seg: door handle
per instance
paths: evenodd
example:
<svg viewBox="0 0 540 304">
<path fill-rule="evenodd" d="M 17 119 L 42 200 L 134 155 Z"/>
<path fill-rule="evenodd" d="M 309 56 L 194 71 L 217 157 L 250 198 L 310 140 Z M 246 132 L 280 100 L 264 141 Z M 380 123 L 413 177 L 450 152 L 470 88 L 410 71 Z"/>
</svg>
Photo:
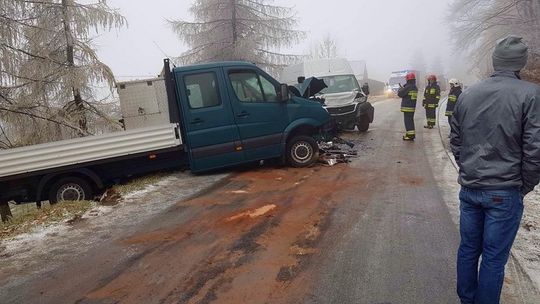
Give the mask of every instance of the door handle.
<svg viewBox="0 0 540 304">
<path fill-rule="evenodd" d="M 251 114 L 247 113 L 249 112 L 243 111 L 241 113 L 237 114 L 237 117 L 241 118 L 246 117 L 247 117 Z"/>
<path fill-rule="evenodd" d="M 204 122 L 205 121 L 199 118 L 195 118 L 195 119 L 191 121 L 191 124 L 200 124 Z"/>
</svg>

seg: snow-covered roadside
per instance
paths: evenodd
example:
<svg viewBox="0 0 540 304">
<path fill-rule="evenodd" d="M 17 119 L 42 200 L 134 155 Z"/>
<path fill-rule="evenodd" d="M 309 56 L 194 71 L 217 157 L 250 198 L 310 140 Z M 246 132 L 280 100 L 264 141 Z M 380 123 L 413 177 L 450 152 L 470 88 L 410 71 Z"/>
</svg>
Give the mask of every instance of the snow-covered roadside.
<svg viewBox="0 0 540 304">
<path fill-rule="evenodd" d="M 530 194 L 525 197 L 525 210 L 520 231 L 513 247 L 514 254 L 526 269 L 531 278 L 536 283 L 536 287 L 540 289 L 540 190 L 536 189 Z"/>
<path fill-rule="evenodd" d="M 124 196 L 121 202 L 113 207 L 105 206 L 98 206 L 86 212 L 82 217 L 82 221 L 73 226 L 68 223 L 56 223 L 43 227 L 37 227 L 32 231 L 0 242 L 0 256 L 2 260 L 0 267 L 0 287 L 5 288 L 30 275 L 38 275 L 61 265 L 63 258 L 77 255 L 89 249 L 92 245 L 107 239 L 113 238 L 147 220 L 182 200 L 186 199 L 211 186 L 228 175 L 223 174 L 203 176 L 195 176 L 188 173 L 179 172 L 170 174 L 158 182 L 147 186 L 143 190 L 132 192 Z"/>
<path fill-rule="evenodd" d="M 528 300 L 519 303 L 528 303 L 529 295 L 533 294 L 540 296 L 540 198 L 540 191 L 536 190 L 525 198 L 525 202 L 526 208 L 521 227 L 513 247 L 512 254 L 512 258 L 507 268 L 507 282 L 517 282 L 516 290 L 507 292 L 517 293 L 513 296 L 524 297 Z M 428 158 L 452 218 L 457 226 L 459 223 L 459 208 L 458 195 L 460 187 L 457 183 L 457 171 L 453 162 L 453 157 L 448 148 L 449 141 L 447 137 L 449 133 L 449 128 L 446 117 L 444 115 L 444 111 L 440 111 L 439 120 L 440 124 L 440 130 L 433 130 L 424 132 L 424 138 L 428 155 L 435 156 Z M 535 299 L 532 303 L 537 303 Z"/>
</svg>

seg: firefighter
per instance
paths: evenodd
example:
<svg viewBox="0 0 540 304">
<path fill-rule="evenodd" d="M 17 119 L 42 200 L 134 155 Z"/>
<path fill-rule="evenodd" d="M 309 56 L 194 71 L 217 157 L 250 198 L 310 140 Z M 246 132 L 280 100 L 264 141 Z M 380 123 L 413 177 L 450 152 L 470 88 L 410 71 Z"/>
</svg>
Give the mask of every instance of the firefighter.
<svg viewBox="0 0 540 304">
<path fill-rule="evenodd" d="M 436 109 L 438 106 L 440 98 L 440 88 L 437 82 L 437 79 L 435 75 L 430 75 L 428 78 L 428 85 L 425 90 L 424 95 L 423 105 L 426 111 L 427 125 L 424 126 L 424 128 L 432 129 L 436 124 Z"/>
<path fill-rule="evenodd" d="M 402 99 L 401 106 L 401 110 L 404 114 L 404 120 L 406 132 L 404 136 L 403 135 L 403 140 L 408 141 L 414 141 L 416 133 L 415 130 L 414 117 L 416 106 L 418 91 L 416 84 L 416 75 L 413 73 L 408 73 L 406 76 L 406 82 L 405 86 L 401 86 L 398 92 L 398 96 Z"/>
<path fill-rule="evenodd" d="M 453 113 L 454 108 L 457 101 L 462 92 L 462 89 L 459 80 L 455 79 L 451 79 L 449 82 L 450 86 L 450 90 L 445 114 L 448 118 L 449 125 L 450 124 Z"/>
</svg>

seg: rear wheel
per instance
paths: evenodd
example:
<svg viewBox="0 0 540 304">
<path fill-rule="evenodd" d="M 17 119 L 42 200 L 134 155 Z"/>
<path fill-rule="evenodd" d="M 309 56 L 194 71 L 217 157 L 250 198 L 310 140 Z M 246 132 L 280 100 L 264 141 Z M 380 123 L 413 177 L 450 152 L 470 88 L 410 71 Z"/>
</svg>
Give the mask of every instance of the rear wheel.
<svg viewBox="0 0 540 304">
<path fill-rule="evenodd" d="M 54 204 L 64 201 L 76 201 L 91 200 L 94 198 L 92 188 L 88 182 L 83 179 L 76 177 L 66 177 L 68 178 L 63 178 L 53 184 L 54 185 L 50 188 L 49 197 L 49 203 Z"/>
<path fill-rule="evenodd" d="M 318 146 L 316 142 L 312 137 L 308 136 L 296 136 L 289 141 L 287 147 L 287 158 L 289 165 L 293 167 L 300 168 L 308 167 L 317 161 L 318 157 Z"/>
</svg>

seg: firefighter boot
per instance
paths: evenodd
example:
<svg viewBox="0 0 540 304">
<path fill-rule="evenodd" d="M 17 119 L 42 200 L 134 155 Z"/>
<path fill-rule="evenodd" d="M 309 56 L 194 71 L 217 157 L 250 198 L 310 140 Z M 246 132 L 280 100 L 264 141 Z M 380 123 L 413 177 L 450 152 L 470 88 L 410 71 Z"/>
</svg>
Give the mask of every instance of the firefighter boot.
<svg viewBox="0 0 540 304">
<path fill-rule="evenodd" d="M 411 136 L 404 135 L 403 138 L 404 141 L 413 141 L 416 139 L 413 137 L 409 137 Z"/>
<path fill-rule="evenodd" d="M 413 131 L 407 131 L 405 135 L 403 136 L 403 140 L 406 141 L 414 141 L 415 139 L 415 133 L 417 132 Z"/>
</svg>

